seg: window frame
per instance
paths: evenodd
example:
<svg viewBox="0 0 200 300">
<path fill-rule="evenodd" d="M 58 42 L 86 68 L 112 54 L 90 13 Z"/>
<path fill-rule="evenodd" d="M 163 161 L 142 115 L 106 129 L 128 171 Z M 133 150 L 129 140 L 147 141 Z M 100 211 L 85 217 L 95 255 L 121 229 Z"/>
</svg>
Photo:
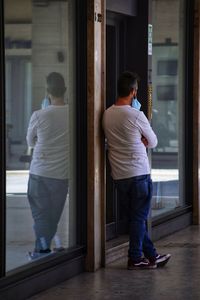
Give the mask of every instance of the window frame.
<svg viewBox="0 0 200 300">
<path fill-rule="evenodd" d="M 86 253 L 86 234 L 87 230 L 86 226 L 87 196 L 87 82 L 86 69 L 87 63 L 86 59 L 87 47 L 87 1 L 77 0 L 75 9 L 76 15 L 76 81 L 77 93 L 76 97 L 77 101 L 76 104 L 77 108 L 76 113 L 76 179 L 77 195 L 76 193 L 77 209 L 76 213 L 77 217 L 76 221 L 77 235 L 77 247 L 69 249 L 54 258 L 44 259 L 39 263 L 35 262 L 20 267 L 6 273 L 6 138 L 5 113 L 6 109 L 5 84 L 5 55 L 4 51 L 5 47 L 4 40 L 4 0 L 0 0 L 0 76 L 0 93 L 1 97 L 0 114 L 1 121 L 0 130 L 1 153 L 0 158 L 0 212 L 1 216 L 0 238 L 0 288 L 5 289 L 14 283 L 22 284 L 23 279 L 33 280 L 33 275 L 38 274 L 38 284 L 40 280 L 39 276 L 45 273 L 47 277 L 43 287 L 48 284 L 48 271 L 50 279 L 51 273 L 66 266 L 69 265 L 69 269 L 66 270 L 65 279 L 71 277 L 75 272 L 79 273 L 84 270 L 84 261 Z M 31 294 L 31 289 L 27 293 Z M 34 293 L 34 289 L 32 289 L 32 294 Z M 53 280 L 56 282 L 56 278 Z"/>
</svg>

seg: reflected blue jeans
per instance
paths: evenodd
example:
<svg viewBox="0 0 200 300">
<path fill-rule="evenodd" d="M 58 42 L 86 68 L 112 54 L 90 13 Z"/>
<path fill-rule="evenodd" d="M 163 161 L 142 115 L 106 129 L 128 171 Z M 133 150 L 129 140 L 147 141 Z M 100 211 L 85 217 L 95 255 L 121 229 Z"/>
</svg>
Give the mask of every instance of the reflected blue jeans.
<svg viewBox="0 0 200 300">
<path fill-rule="evenodd" d="M 125 210 L 129 220 L 129 251 L 128 256 L 134 261 L 138 261 L 143 255 L 147 258 L 154 258 L 157 254 L 156 250 L 151 240 L 148 235 L 147 228 L 147 220 L 151 202 L 153 188 L 152 181 L 150 175 L 142 175 L 126 179 L 118 180 L 114 181 L 118 190 L 122 194 L 123 208 Z"/>
<path fill-rule="evenodd" d="M 64 180 L 49 178 L 41 176 L 30 174 L 29 178 L 28 187 L 28 198 L 30 205 L 32 214 L 34 221 L 34 229 L 36 238 L 35 245 L 35 251 L 50 249 L 51 245 L 51 241 L 56 233 L 58 224 L 63 210 L 67 195 L 68 191 L 68 179 Z"/>
</svg>

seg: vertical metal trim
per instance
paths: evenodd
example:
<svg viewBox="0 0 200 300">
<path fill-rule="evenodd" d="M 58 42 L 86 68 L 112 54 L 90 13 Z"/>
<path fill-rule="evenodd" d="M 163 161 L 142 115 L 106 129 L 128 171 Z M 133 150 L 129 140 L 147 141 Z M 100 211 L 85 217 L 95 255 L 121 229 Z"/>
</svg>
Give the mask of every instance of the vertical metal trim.
<svg viewBox="0 0 200 300">
<path fill-rule="evenodd" d="M 4 51 L 4 4 L 3 0 L 0 0 L 0 150 L 0 206 L 0 277 L 5 276 L 5 229 L 6 223 L 5 202 L 5 198 L 6 200 L 5 193 L 6 189 L 5 184 L 5 172 L 6 168 L 5 157 L 6 142 L 5 135 L 6 137 L 5 120 L 5 71 L 4 64 L 5 66 Z"/>
<path fill-rule="evenodd" d="M 148 68 L 147 73 L 147 117 L 149 120 L 149 122 L 151 122 L 152 116 L 152 105 L 153 107 L 152 98 L 152 55 L 152 51 L 150 54 L 149 49 L 149 30 L 150 26 L 148 25 L 152 25 L 152 0 L 149 0 L 148 3 L 147 12 L 148 10 L 148 21 L 146 30 L 148 31 L 147 34 L 147 41 L 148 45 L 147 47 L 148 51 L 147 55 L 148 59 L 147 66 Z M 149 235 L 152 236 L 152 208 L 150 208 L 150 211 L 149 216 L 147 220 L 147 226 Z M 148 155 L 150 164 L 150 168 L 152 167 L 151 164 L 152 166 L 151 160 L 152 162 L 152 152 L 149 148 L 148 153 Z"/>
<path fill-rule="evenodd" d="M 76 157 L 77 161 L 77 204 L 77 244 L 82 245 L 86 245 L 87 237 L 87 70 L 87 4 L 87 0 L 77 0 L 76 3 L 76 46 L 76 72 L 77 94 L 77 108 L 76 112 L 77 124 L 76 136 L 77 140 L 77 153 Z"/>
<path fill-rule="evenodd" d="M 149 49 L 151 45 L 151 49 L 152 47 L 152 0 L 149 0 L 148 3 L 148 26 L 147 31 L 148 31 L 147 35 L 148 49 L 148 74 L 147 81 L 148 86 L 147 99 L 148 103 L 147 112 L 147 116 L 150 122 L 152 118 L 152 104 L 153 106 L 152 99 L 152 49 L 151 50 Z M 151 34 L 151 38 L 150 37 Z M 151 39 L 151 41 L 149 40 Z"/>
<path fill-rule="evenodd" d="M 105 254 L 106 248 L 106 192 L 106 187 L 105 182 L 106 184 L 105 178 L 106 180 L 105 169 L 106 158 L 105 155 L 105 138 L 103 133 L 102 131 L 101 139 L 101 143 L 102 147 L 101 152 L 101 180 L 102 184 L 101 195 L 101 213 L 102 211 L 101 220 L 101 239 L 102 243 L 101 250 L 101 266 L 105 268 L 106 262 L 106 252 Z M 105 109 L 106 95 L 106 40 L 106 1 L 102 0 L 101 4 L 102 8 L 101 11 L 102 15 L 102 19 L 101 44 L 101 55 L 102 53 L 101 62 L 101 66 L 102 70 L 101 75 L 101 99 L 102 113 Z"/>
<path fill-rule="evenodd" d="M 196 128 L 194 128 L 194 121 L 193 123 L 194 118 L 193 114 L 194 98 L 193 86 L 194 80 L 194 71 L 193 67 L 194 63 L 194 21 L 194 0 L 186 0 L 186 6 L 185 10 L 186 12 L 185 20 L 186 24 L 185 29 L 185 66 L 186 64 L 185 71 L 185 100 L 186 98 L 185 105 L 185 147 L 185 172 L 184 176 L 186 185 L 184 183 L 185 190 L 184 190 L 186 205 L 191 205 L 194 193 L 194 171 L 193 173 L 194 165 L 190 163 L 193 162 L 194 154 L 193 147 L 195 147 L 194 135 L 193 133 Z"/>
</svg>

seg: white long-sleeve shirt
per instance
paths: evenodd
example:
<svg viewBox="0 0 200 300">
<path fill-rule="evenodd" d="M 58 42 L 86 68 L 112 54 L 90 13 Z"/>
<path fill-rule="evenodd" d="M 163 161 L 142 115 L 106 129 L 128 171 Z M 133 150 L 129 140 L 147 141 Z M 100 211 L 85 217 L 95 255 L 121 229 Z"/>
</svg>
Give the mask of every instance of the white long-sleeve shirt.
<svg viewBox="0 0 200 300">
<path fill-rule="evenodd" d="M 142 136 L 146 138 L 148 142 L 148 148 L 152 148 L 156 147 L 157 143 L 157 138 L 150 125 L 148 120 L 144 114 L 144 113 L 133 108 L 129 105 L 125 105 L 119 106 L 113 105 L 104 112 L 103 119 L 103 128 L 107 139 L 108 147 L 108 157 L 110 162 L 111 168 L 111 174 L 114 180 L 121 179 L 130 178 L 134 176 L 145 175 L 150 173 L 149 163 L 146 148 L 141 140 Z"/>
<path fill-rule="evenodd" d="M 51 105 L 46 108 L 34 112 L 31 117 L 27 133 L 27 142 L 28 146 L 34 148 L 33 152 L 33 156 L 30 167 L 30 173 L 41 176 L 58 179 L 64 179 L 68 178 L 69 145 L 68 138 L 69 140 L 68 124 L 69 120 L 68 115 L 68 105 L 61 106 Z"/>
</svg>

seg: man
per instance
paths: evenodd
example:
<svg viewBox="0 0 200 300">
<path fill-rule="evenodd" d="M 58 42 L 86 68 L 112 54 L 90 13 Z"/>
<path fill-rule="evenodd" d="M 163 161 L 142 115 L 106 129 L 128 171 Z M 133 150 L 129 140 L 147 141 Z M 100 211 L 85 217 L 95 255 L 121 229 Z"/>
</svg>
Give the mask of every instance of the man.
<svg viewBox="0 0 200 300">
<path fill-rule="evenodd" d="M 35 111 L 31 117 L 27 133 L 27 142 L 29 147 L 33 147 L 33 157 L 31 162 L 28 186 L 28 197 L 34 221 L 34 227 L 36 239 L 34 251 L 29 253 L 29 258 L 33 259 L 42 257 L 47 254 L 51 253 L 51 242 L 56 233 L 58 224 L 61 216 L 68 192 L 68 154 L 69 150 L 68 139 L 69 134 L 68 125 L 68 107 L 64 101 L 64 96 L 66 89 L 64 79 L 61 74 L 55 72 L 48 74 L 47 81 L 47 92 L 50 99 L 50 104 L 46 108 Z"/>
<path fill-rule="evenodd" d="M 118 97 L 115 104 L 110 107 L 104 112 L 103 119 L 103 126 L 108 145 L 108 156 L 111 167 L 111 174 L 114 181 L 119 192 L 123 194 L 123 200 L 129 215 L 129 234 L 128 269 L 150 269 L 165 265 L 169 259 L 171 255 L 159 255 L 149 237 L 147 232 L 146 223 L 150 207 L 150 203 L 152 195 L 152 181 L 150 177 L 150 168 L 146 148 L 154 148 L 157 144 L 157 138 L 143 112 L 132 107 L 132 101 L 137 97 L 138 81 L 138 76 L 130 72 L 125 72 L 119 77 L 117 86 L 118 92 Z"/>
</svg>

